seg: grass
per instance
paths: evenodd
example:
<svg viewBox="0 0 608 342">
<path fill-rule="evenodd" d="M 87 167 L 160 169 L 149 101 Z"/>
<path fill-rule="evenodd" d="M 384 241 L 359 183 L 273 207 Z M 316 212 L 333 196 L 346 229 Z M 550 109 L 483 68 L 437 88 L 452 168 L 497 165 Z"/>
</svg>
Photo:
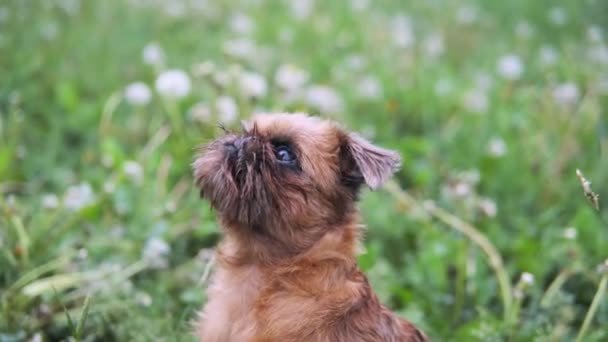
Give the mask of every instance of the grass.
<svg viewBox="0 0 608 342">
<path fill-rule="evenodd" d="M 0 3 L 0 340 L 152 340 L 191 341 L 190 321 L 205 301 L 204 287 L 211 268 L 212 248 L 221 236 L 209 206 L 199 199 L 189 171 L 195 147 L 221 133 L 217 124 L 238 125 L 232 105 L 238 108 L 238 118 L 245 118 L 253 111 L 306 111 L 335 119 L 401 153 L 404 166 L 387 189 L 365 193 L 360 205 L 368 230 L 360 263 L 384 302 L 422 327 L 434 340 L 601 341 L 608 338 L 607 274 L 602 265 L 608 257 L 608 214 L 601 204 L 608 192 L 608 61 L 606 4 L 601 1 L 350 1 L 316 2 L 308 14 L 303 1 L 292 11 L 289 1 L 136 1 L 26 0 Z M 188 95 L 178 98 L 164 96 L 154 89 L 159 76 L 169 69 L 184 70 L 191 83 Z M 599 196 L 599 211 L 588 203 L 574 170 L 581 168 Z M 136 81 L 151 89 L 151 99 L 138 105 L 124 89 Z M 142 61 L 142 51 L 154 41 L 161 47 L 165 58 L 152 66 Z M 264 78 L 266 90 L 254 83 L 238 84 L 245 71 Z M 276 79 L 277 70 L 290 64 L 287 80 Z M 294 98 L 281 85 L 309 94 Z M 300 85 L 292 70 L 309 74 Z M 314 85 L 325 86 L 314 94 Z"/>
</svg>

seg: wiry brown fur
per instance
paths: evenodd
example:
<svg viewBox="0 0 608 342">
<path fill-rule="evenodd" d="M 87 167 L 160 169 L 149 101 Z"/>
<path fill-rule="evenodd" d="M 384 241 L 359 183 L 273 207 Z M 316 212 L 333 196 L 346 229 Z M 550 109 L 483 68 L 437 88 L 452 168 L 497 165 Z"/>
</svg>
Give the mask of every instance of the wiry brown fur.
<svg viewBox="0 0 608 342">
<path fill-rule="evenodd" d="M 356 256 L 361 229 L 355 204 L 360 186 L 365 183 L 373 189 L 379 186 L 398 168 L 399 158 L 396 153 L 375 146 L 356 135 L 346 132 L 334 123 L 301 114 L 260 114 L 244 125 L 242 134 L 228 134 L 203 148 L 193 165 L 196 181 L 203 195 L 219 213 L 219 221 L 225 235 L 217 250 L 218 268 L 208 289 L 208 302 L 201 313 L 196 332 L 201 341 L 426 341 L 426 336 L 407 321 L 397 316 L 380 304 L 365 276 L 357 267 Z M 273 145 L 289 144 L 297 157 L 297 165 L 289 168 L 277 162 Z"/>
</svg>

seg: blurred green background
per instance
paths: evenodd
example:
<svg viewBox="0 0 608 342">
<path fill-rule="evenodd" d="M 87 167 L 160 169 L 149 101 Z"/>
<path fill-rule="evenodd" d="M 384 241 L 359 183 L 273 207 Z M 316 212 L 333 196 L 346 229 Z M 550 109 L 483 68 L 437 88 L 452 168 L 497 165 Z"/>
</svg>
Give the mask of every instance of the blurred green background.
<svg viewBox="0 0 608 342">
<path fill-rule="evenodd" d="M 596 211 L 586 200 L 574 170 L 580 167 L 602 200 L 608 196 L 608 44 L 608 1 L 478 1 L 353 1 L 72 0 L 4 0 L 0 6 L 0 340 L 191 341 L 190 321 L 205 301 L 204 289 L 213 247 L 220 237 L 213 213 L 194 188 L 189 168 L 196 146 L 220 134 L 218 121 L 232 127 L 255 111 L 304 111 L 338 120 L 381 145 L 400 150 L 404 167 L 394 179 L 400 187 L 364 193 L 361 206 L 368 230 L 360 263 L 384 303 L 422 327 L 435 341 L 574 341 L 595 297 L 599 307 L 590 315 L 584 341 L 608 340 L 608 306 L 601 280 L 606 268 L 599 267 L 608 256 L 608 211 Z M 496 265 L 478 244 L 480 236 L 493 246 L 504 266 Z M 457 229 L 468 222 L 465 235 Z"/>
</svg>

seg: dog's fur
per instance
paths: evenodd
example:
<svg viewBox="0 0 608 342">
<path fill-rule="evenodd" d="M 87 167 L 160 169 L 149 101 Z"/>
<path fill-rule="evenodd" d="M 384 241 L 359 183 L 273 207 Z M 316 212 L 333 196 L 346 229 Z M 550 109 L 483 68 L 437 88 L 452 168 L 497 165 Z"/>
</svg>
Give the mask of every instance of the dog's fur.
<svg viewBox="0 0 608 342">
<path fill-rule="evenodd" d="M 356 263 L 357 247 L 362 229 L 355 204 L 361 186 L 365 184 L 374 190 L 385 182 L 399 166 L 398 153 L 377 147 L 355 134 L 347 132 L 335 123 L 302 114 L 259 114 L 243 125 L 243 133 L 237 134 L 229 133 L 203 148 L 193 164 L 195 178 L 203 196 L 217 210 L 219 222 L 225 235 L 217 250 L 218 267 L 208 289 L 208 302 L 201 313 L 196 332 L 201 341 L 427 341 L 426 336 L 409 322 L 395 315 L 382 305 Z M 277 146 L 287 146 L 297 158 L 295 163 L 280 163 L 277 159 Z"/>
</svg>

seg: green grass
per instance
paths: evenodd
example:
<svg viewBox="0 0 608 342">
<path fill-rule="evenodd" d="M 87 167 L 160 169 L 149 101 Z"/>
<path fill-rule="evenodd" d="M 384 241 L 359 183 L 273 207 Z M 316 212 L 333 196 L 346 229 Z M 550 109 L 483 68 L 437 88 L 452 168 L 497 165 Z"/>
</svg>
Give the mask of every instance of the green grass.
<svg viewBox="0 0 608 342">
<path fill-rule="evenodd" d="M 23 0 L 0 3 L 0 341 L 22 341 L 38 336 L 46 340 L 192 340 L 189 323 L 205 300 L 203 276 L 213 247 L 220 237 L 214 215 L 193 186 L 190 169 L 195 146 L 220 134 L 217 98 L 226 94 L 236 99 L 241 119 L 253 111 L 305 111 L 333 118 L 387 146 L 401 151 L 403 166 L 389 189 L 364 193 L 361 208 L 368 230 L 360 263 L 384 302 L 422 327 L 435 340 L 574 341 L 585 321 L 585 342 L 608 339 L 608 305 L 600 266 L 608 256 L 608 212 L 601 207 L 608 195 L 608 21 L 608 6 L 603 1 L 371 1 L 364 11 L 352 10 L 351 1 L 318 1 L 308 18 L 294 20 L 286 1 L 205 1 L 140 1 Z M 291 102 L 275 83 L 276 70 L 289 63 L 310 74 L 304 87 L 325 85 L 338 92 L 343 106 L 324 113 L 303 98 Z M 161 97 L 154 89 L 156 78 L 166 69 L 183 69 L 193 82 L 189 95 L 178 100 Z M 268 82 L 267 94 L 254 101 L 246 99 L 234 82 L 220 87 L 214 79 L 237 76 L 244 70 L 262 75 Z M 153 89 L 151 102 L 143 106 L 131 105 L 123 96 L 126 86 L 139 80 Z M 574 171 L 580 167 L 600 197 L 600 212 L 588 204 Z M 238 38 L 254 42 L 259 48 L 239 58 L 224 52 L 226 41 Z M 142 62 L 142 49 L 156 41 L 167 55 L 162 65 L 152 66 Z M 406 48 L 395 43 L 393 18 L 399 14 L 407 15 L 400 39 L 413 32 L 414 40 Z M 230 17 L 240 11 L 253 21 L 253 31 L 237 34 L 230 26 Z M 362 78 L 375 78 L 383 91 L 364 96 L 358 90 Z M 508 55 L 516 56 L 510 71 L 512 79 L 503 76 L 497 65 Z M 193 120 L 190 109 L 200 101 L 211 111 L 201 120 Z M 168 14 L 165 3 L 183 4 L 184 13 Z M 200 75 L 202 62 L 212 62 L 212 75 Z M 519 280 L 524 271 L 533 275 L 533 283 Z"/>
</svg>

